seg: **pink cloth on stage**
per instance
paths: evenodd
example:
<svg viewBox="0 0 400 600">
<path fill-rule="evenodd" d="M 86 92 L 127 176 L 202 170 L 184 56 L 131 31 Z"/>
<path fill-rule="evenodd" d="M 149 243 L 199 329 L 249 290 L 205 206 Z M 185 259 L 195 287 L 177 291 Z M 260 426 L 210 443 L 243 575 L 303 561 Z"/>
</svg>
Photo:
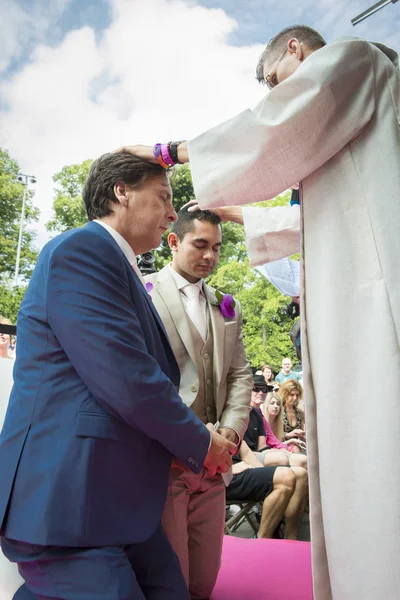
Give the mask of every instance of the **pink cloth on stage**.
<svg viewBox="0 0 400 600">
<path fill-rule="evenodd" d="M 263 539 L 247 539 L 225 536 L 223 546 L 222 565 L 211 599 L 212 600 L 312 600 L 311 557 L 310 543 L 285 540 Z"/>
</svg>

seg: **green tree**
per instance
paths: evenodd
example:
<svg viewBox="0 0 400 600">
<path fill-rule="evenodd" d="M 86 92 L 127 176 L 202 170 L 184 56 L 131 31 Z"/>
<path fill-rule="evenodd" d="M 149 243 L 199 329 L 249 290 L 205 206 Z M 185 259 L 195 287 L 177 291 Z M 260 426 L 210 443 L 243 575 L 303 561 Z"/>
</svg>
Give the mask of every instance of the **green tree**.
<svg viewBox="0 0 400 600">
<path fill-rule="evenodd" d="M 87 217 L 82 199 L 82 190 L 91 165 L 93 161 L 89 159 L 81 163 L 66 166 L 58 173 L 53 176 L 53 180 L 56 185 L 55 190 L 55 198 L 53 204 L 54 217 L 45 225 L 49 231 L 54 231 L 59 233 L 75 227 L 79 227 L 83 225 L 87 222 Z"/>
<path fill-rule="evenodd" d="M 11 158 L 7 151 L 0 149 L 0 271 L 1 279 L 8 278 L 14 275 L 15 269 L 20 222 L 24 190 L 24 186 L 18 179 L 19 168 L 17 163 Z M 37 258 L 38 253 L 34 246 L 35 233 L 29 229 L 29 225 L 38 220 L 40 211 L 32 204 L 33 191 L 27 190 L 25 209 L 25 216 L 21 250 L 19 273 L 25 278 L 29 278 Z"/>
<path fill-rule="evenodd" d="M 0 315 L 8 319 L 13 323 L 16 324 L 17 320 L 17 315 L 22 301 L 24 296 L 27 289 L 27 285 L 20 286 L 13 288 L 10 286 L 4 285 L 0 285 Z"/>
<path fill-rule="evenodd" d="M 243 337 L 247 355 L 252 367 L 259 368 L 266 362 L 278 371 L 283 356 L 288 356 L 295 360 L 295 353 L 289 337 L 289 331 L 293 323 L 286 315 L 287 298 L 278 292 L 274 286 L 264 277 L 254 270 L 250 269 L 248 259 L 240 261 L 231 260 L 218 268 L 209 278 L 208 283 L 223 292 L 232 294 L 242 304 L 243 320 Z"/>
</svg>

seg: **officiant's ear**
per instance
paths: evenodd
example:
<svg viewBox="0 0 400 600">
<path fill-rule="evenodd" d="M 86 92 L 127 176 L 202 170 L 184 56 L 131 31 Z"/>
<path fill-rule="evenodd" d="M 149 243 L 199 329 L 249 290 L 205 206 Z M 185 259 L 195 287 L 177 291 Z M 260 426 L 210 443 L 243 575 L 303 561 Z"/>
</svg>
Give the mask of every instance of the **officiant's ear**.
<svg viewBox="0 0 400 600">
<path fill-rule="evenodd" d="M 300 61 L 302 61 L 304 57 L 303 47 L 303 43 L 300 43 L 298 39 L 296 38 L 292 38 L 288 41 L 287 48 L 288 46 L 288 51 Z"/>
<path fill-rule="evenodd" d="M 114 187 L 114 193 L 118 201 L 122 206 L 127 207 L 128 205 L 128 192 L 130 188 L 129 187 L 123 180 L 119 180 L 115 182 Z"/>
<path fill-rule="evenodd" d="M 168 243 L 170 248 L 172 252 L 176 252 L 178 249 L 178 247 L 179 239 L 177 234 L 173 232 L 170 232 L 167 238 Z"/>
</svg>

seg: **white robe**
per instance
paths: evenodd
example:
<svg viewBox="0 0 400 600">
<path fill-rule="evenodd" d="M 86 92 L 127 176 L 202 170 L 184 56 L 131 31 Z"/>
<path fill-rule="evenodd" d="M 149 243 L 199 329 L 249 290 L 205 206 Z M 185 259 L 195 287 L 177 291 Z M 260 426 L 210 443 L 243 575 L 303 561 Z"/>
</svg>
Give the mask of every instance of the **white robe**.
<svg viewBox="0 0 400 600">
<path fill-rule="evenodd" d="M 400 75 L 394 64 L 395 52 L 383 48 L 391 60 L 376 46 L 360 39 L 348 38 L 332 43 L 309 56 L 292 76 L 267 95 L 254 111 L 248 110 L 188 143 L 196 198 L 203 209 L 270 199 L 301 180 L 303 290 L 301 307 L 303 320 L 302 341 L 311 497 L 311 528 L 315 600 L 394 600 L 400 597 L 400 471 L 398 464 L 400 441 L 400 358 L 399 347 L 400 319 Z"/>
</svg>

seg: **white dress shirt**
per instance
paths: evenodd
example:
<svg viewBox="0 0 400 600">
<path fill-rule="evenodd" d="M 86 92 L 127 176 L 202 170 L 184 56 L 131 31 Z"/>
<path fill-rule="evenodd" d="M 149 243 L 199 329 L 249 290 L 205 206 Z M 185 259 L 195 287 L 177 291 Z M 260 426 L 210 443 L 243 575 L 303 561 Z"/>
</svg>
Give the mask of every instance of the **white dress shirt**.
<svg viewBox="0 0 400 600">
<path fill-rule="evenodd" d="M 175 271 L 171 265 L 168 265 L 171 271 L 171 273 L 175 281 L 180 294 L 183 305 L 186 311 L 188 300 L 186 296 L 182 291 L 185 286 L 190 285 L 190 282 L 185 279 L 185 278 Z M 203 279 L 201 279 L 193 285 L 198 286 L 200 290 L 199 297 L 200 308 L 202 312 L 204 319 L 205 323 L 207 323 L 207 301 L 204 294 L 203 289 Z"/>
<path fill-rule="evenodd" d="M 116 230 L 106 223 L 98 219 L 93 220 L 105 229 L 106 229 L 116 242 L 126 257 L 128 261 L 144 286 L 145 288 L 145 282 L 143 277 L 138 267 L 135 253 L 127 241 Z"/>
</svg>

